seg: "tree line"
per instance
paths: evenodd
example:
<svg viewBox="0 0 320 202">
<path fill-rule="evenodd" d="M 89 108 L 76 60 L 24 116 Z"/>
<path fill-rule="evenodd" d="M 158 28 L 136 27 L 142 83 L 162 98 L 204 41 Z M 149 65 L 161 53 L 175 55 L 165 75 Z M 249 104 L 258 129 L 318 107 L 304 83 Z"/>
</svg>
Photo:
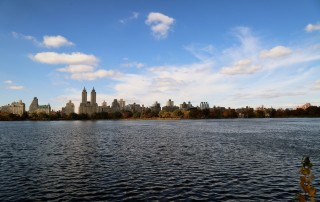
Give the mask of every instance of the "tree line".
<svg viewBox="0 0 320 202">
<path fill-rule="evenodd" d="M 32 120 L 106 120 L 129 119 L 215 119 L 238 118 L 263 118 L 268 117 L 273 118 L 308 117 L 320 117 L 320 107 L 315 106 L 311 106 L 306 109 L 299 108 L 295 109 L 261 109 L 245 108 L 240 111 L 235 109 L 229 108 L 219 108 L 203 109 L 203 110 L 196 108 L 188 110 L 183 110 L 177 109 L 173 111 L 169 111 L 161 110 L 159 113 L 155 112 L 148 108 L 142 112 L 121 111 L 111 112 L 107 112 L 95 113 L 90 116 L 86 114 L 80 114 L 72 113 L 68 115 L 61 112 L 51 112 L 50 114 L 44 113 L 28 113 L 26 112 L 21 115 L 22 116 L 6 112 L 0 112 L 0 121 L 9 121 Z"/>
</svg>

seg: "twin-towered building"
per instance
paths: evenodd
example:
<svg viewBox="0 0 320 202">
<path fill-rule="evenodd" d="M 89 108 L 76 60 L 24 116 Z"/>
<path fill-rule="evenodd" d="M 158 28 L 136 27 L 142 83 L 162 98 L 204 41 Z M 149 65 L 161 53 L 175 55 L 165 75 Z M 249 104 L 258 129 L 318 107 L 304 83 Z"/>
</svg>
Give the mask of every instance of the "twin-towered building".
<svg viewBox="0 0 320 202">
<path fill-rule="evenodd" d="M 82 99 L 79 108 L 79 114 L 86 114 L 91 115 L 95 113 L 104 112 L 112 112 L 121 111 L 126 109 L 125 102 L 123 99 L 119 99 L 121 100 L 119 101 L 116 99 L 112 102 L 111 107 L 106 105 L 108 104 L 104 101 L 102 104 L 102 106 L 98 106 L 97 102 L 96 101 L 96 92 L 94 88 L 92 89 L 91 94 L 91 98 L 89 102 L 87 99 L 87 92 L 85 88 L 85 86 L 82 92 Z"/>
<path fill-rule="evenodd" d="M 104 101 L 100 107 L 96 102 L 96 92 L 94 88 L 92 89 L 91 94 L 91 98 L 89 102 L 87 99 L 87 92 L 85 88 L 85 86 L 82 92 L 82 100 L 79 107 L 79 114 L 86 114 L 91 115 L 95 113 L 104 112 L 110 112 L 123 111 L 123 110 L 135 112 L 135 111 L 140 112 L 141 112 L 145 109 L 144 105 L 140 106 L 140 104 L 136 104 L 136 103 L 125 105 L 125 101 L 121 98 L 119 102 L 117 99 L 114 99 L 110 106 L 107 106 L 107 103 Z M 162 107 L 162 110 L 169 111 L 173 111 L 179 109 L 184 110 L 188 110 L 194 108 L 190 102 L 181 104 L 180 107 L 174 105 L 174 101 L 170 99 L 166 102 L 166 106 Z M 161 111 L 160 103 L 156 102 L 155 103 L 154 105 L 150 107 L 151 111 L 157 112 L 157 113 Z M 209 108 L 209 104 L 206 102 L 201 102 L 200 104 L 200 108 L 205 109 Z M 69 100 L 69 106 L 70 104 L 71 100 L 70 102 Z"/>
<path fill-rule="evenodd" d="M 82 97 L 81 102 L 78 109 L 78 114 L 87 114 L 90 116 L 95 113 L 106 112 L 129 111 L 134 112 L 142 112 L 147 109 L 142 105 L 134 103 L 126 105 L 123 99 L 118 100 L 114 99 L 110 106 L 107 106 L 107 103 L 104 101 L 101 106 L 98 106 L 96 99 L 96 92 L 94 88 L 92 89 L 91 94 L 90 101 L 88 101 L 88 96 L 85 87 L 82 92 Z M 25 105 L 21 100 L 18 102 L 14 102 L 10 105 L 11 104 L 4 106 L 0 107 L 0 111 L 21 115 L 25 112 Z M 28 113 L 44 113 L 48 114 L 51 112 L 51 108 L 50 104 L 46 105 L 39 105 L 37 96 L 34 98 L 30 105 Z M 162 110 L 169 111 L 173 111 L 177 109 L 188 110 L 194 108 L 190 102 L 181 104 L 180 107 L 175 106 L 173 100 L 169 99 L 166 104 L 166 106 L 162 107 Z M 74 103 L 70 100 L 66 105 L 66 106 L 62 108 L 61 113 L 68 115 L 75 112 L 75 107 Z M 157 113 L 161 111 L 160 103 L 156 102 L 149 108 L 152 111 Z M 200 108 L 203 109 L 209 108 L 208 102 L 200 102 Z"/>
<path fill-rule="evenodd" d="M 92 89 L 91 94 L 91 100 L 89 101 L 87 101 L 87 92 L 85 88 L 84 88 L 82 92 L 82 100 L 79 107 L 79 114 L 86 114 L 91 115 L 95 113 L 99 112 L 99 108 L 97 103 L 96 102 L 96 92 L 94 88 Z"/>
</svg>

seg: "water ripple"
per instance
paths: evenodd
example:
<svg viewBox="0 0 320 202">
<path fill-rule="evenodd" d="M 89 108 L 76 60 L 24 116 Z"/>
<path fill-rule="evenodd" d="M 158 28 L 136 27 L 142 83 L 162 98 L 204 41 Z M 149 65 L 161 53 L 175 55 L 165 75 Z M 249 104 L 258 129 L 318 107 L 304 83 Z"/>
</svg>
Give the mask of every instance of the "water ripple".
<svg viewBox="0 0 320 202">
<path fill-rule="evenodd" d="M 31 122 L 0 122 L 0 201 L 142 201 L 194 201 L 287 201 L 293 198 L 298 189 L 298 166 L 303 155 L 310 155 L 314 165 L 314 175 L 319 176 L 320 138 L 319 134 L 320 126 L 318 119 L 253 119 L 251 120 L 165 121 L 113 121 Z M 315 180 L 314 184 L 318 189 L 320 180 Z"/>
</svg>

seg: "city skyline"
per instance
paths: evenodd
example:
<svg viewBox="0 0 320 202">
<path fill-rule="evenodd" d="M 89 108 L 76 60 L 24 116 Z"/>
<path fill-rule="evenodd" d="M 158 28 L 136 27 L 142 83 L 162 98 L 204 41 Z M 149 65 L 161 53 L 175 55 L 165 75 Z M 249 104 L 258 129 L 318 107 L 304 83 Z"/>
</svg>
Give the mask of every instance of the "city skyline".
<svg viewBox="0 0 320 202">
<path fill-rule="evenodd" d="M 92 88 L 91 92 L 84 87 L 81 94 L 81 101 L 77 110 L 71 99 L 62 108 L 57 110 L 51 109 L 50 104 L 46 105 L 39 105 L 38 97 L 34 97 L 28 109 L 23 100 L 16 101 L 0 107 L 0 111 L 21 115 L 25 112 L 28 112 L 29 114 L 36 113 L 44 113 L 49 114 L 59 112 L 69 115 L 72 113 L 82 114 L 86 114 L 90 116 L 96 113 L 101 113 L 105 112 L 110 113 L 122 111 L 123 112 L 128 111 L 135 112 L 133 111 L 141 112 L 147 109 L 151 109 L 151 111 L 157 111 L 157 114 L 160 110 L 171 112 L 175 110 L 181 110 L 188 111 L 192 109 L 198 109 L 202 110 L 207 109 L 228 109 L 237 110 L 250 109 L 255 110 L 250 106 L 243 106 L 236 108 L 231 108 L 228 106 L 221 106 L 211 105 L 207 102 L 200 102 L 199 105 L 190 102 L 190 101 L 179 103 L 175 103 L 174 100 L 169 99 L 164 103 L 160 103 L 156 101 L 151 105 L 148 106 L 143 103 L 127 103 L 122 97 L 118 102 L 117 98 L 110 102 L 106 102 L 105 100 L 100 104 L 96 102 L 97 93 L 94 87 Z M 277 110 L 290 110 L 301 109 L 305 110 L 309 107 L 318 107 L 306 102 L 305 104 L 297 106 L 293 108 L 277 108 L 269 107 L 262 105 L 255 108 L 257 110 L 268 110 L 272 109 Z M 88 92 L 90 92 L 90 96 L 88 96 Z"/>
<path fill-rule="evenodd" d="M 29 0 L 21 2 L 13 0 L 0 2 L 0 74 L 0 106 L 8 104 L 14 101 L 23 100 L 28 107 L 34 97 L 38 97 L 41 103 L 50 103 L 53 110 L 60 110 L 70 100 L 78 107 L 81 101 L 80 95 L 84 86 L 97 88 L 97 103 L 101 104 L 105 99 L 109 105 L 113 99 L 125 99 L 127 103 L 138 103 L 150 107 L 156 100 L 163 105 L 169 98 L 180 104 L 189 101 L 196 106 L 204 101 L 216 106 L 223 106 L 235 108 L 247 106 L 255 107 L 262 106 L 280 108 L 300 106 L 308 102 L 316 106 L 320 106 L 320 2 L 311 0 L 305 1 L 236 1 L 182 1 L 141 1 L 137 2 L 129 1 L 45 1 Z"/>
</svg>

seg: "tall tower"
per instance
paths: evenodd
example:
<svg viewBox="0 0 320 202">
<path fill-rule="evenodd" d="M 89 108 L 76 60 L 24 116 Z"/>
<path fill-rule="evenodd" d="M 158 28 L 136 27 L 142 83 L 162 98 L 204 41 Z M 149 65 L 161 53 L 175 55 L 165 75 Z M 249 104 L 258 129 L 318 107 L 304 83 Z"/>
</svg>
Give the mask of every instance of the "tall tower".
<svg viewBox="0 0 320 202">
<path fill-rule="evenodd" d="M 34 97 L 34 98 L 31 104 L 30 103 L 29 112 L 30 113 L 36 112 L 39 106 L 38 103 L 38 101 L 37 97 Z"/>
<path fill-rule="evenodd" d="M 119 102 L 120 108 L 120 110 L 124 110 L 125 108 L 125 101 L 122 99 L 121 98 Z"/>
<path fill-rule="evenodd" d="M 87 92 L 85 88 L 85 86 L 82 92 L 82 103 L 87 103 Z"/>
<path fill-rule="evenodd" d="M 92 106 L 96 104 L 96 92 L 93 86 L 93 90 L 91 92 L 91 104 Z"/>
</svg>

